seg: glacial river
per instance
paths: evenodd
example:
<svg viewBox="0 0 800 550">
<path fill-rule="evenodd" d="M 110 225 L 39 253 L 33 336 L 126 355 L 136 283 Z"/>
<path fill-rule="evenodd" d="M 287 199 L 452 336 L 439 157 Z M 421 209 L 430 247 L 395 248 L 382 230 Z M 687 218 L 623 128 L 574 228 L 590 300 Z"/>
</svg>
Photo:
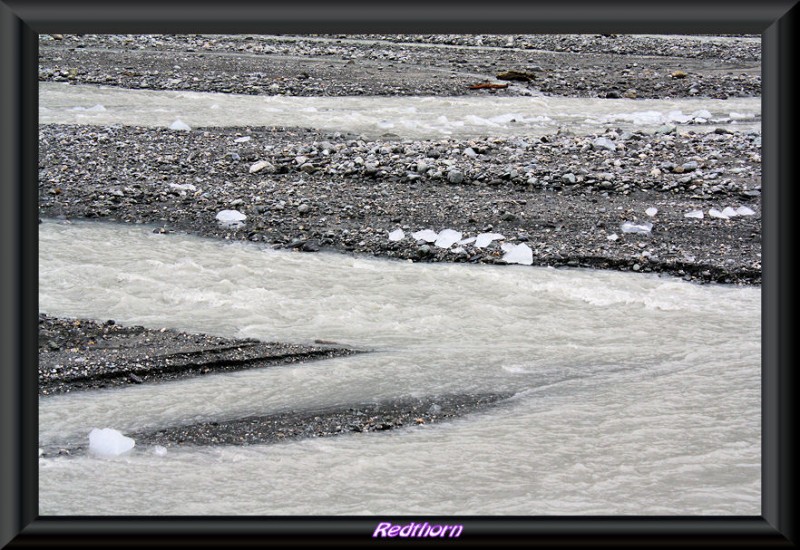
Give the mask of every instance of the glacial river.
<svg viewBox="0 0 800 550">
<path fill-rule="evenodd" d="M 145 226 L 45 220 L 39 227 L 39 311 L 50 314 L 295 343 L 330 340 L 372 351 L 358 356 L 165 383 L 40 398 L 40 445 L 85 443 L 92 427 L 131 431 L 190 422 L 409 396 L 465 392 L 513 392 L 516 396 L 501 406 L 447 423 L 397 431 L 244 447 L 172 449 L 162 457 L 143 445 L 115 460 L 78 456 L 39 459 L 41 514 L 191 514 L 250 515 L 386 514 L 592 515 L 661 514 L 759 515 L 761 510 L 761 288 L 693 284 L 668 277 L 603 271 L 512 266 L 408 263 L 328 253 L 306 254 L 272 250 L 253 243 L 232 243 L 179 234 L 157 235 Z M 758 127 L 759 100 L 631 102 L 513 98 L 476 112 L 469 99 L 357 98 L 264 98 L 193 93 L 132 91 L 42 83 L 41 123 L 170 125 L 178 117 L 189 125 L 294 124 L 379 135 L 388 131 L 408 138 L 456 136 L 478 131 L 492 135 L 536 135 L 568 121 L 602 129 L 615 116 L 614 126 L 652 127 L 671 121 L 686 130 L 704 127 L 696 118 L 726 119 L 737 130 Z"/>
</svg>

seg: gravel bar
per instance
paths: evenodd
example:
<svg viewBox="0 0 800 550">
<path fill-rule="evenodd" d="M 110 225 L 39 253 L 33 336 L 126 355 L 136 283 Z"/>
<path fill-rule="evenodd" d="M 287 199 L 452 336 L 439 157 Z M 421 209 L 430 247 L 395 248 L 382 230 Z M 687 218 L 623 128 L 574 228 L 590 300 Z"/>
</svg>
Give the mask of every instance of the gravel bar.
<svg viewBox="0 0 800 550">
<path fill-rule="evenodd" d="M 336 406 L 311 410 L 294 411 L 222 421 L 206 422 L 125 434 L 136 442 L 135 452 L 152 452 L 160 450 L 155 446 L 170 448 L 192 446 L 209 446 L 270 444 L 293 440 L 387 431 L 401 429 L 418 429 L 464 416 L 497 405 L 513 395 L 484 393 L 400 398 L 383 402 Z M 40 457 L 59 455 L 80 455 L 86 453 L 88 445 L 50 446 L 40 447 Z"/>
<path fill-rule="evenodd" d="M 188 132 L 157 128 L 44 125 L 40 129 L 40 216 L 155 224 L 160 232 L 183 231 L 204 236 L 266 243 L 275 247 L 313 252 L 323 249 L 423 262 L 503 263 L 500 242 L 479 249 L 470 244 L 447 250 L 410 238 L 411 232 L 451 228 L 470 238 L 482 232 L 498 232 L 511 244 L 524 243 L 532 249 L 534 265 L 603 268 L 627 271 L 661 272 L 699 282 L 759 284 L 761 280 L 761 135 L 720 129 L 709 133 L 680 132 L 670 126 L 654 132 L 619 132 L 612 129 L 597 135 L 554 134 L 540 138 L 479 138 L 467 140 L 369 140 L 353 135 L 287 128 L 196 128 Z M 222 227 L 215 218 L 221 210 L 237 210 L 248 217 L 239 228 Z M 623 232 L 623 223 L 653 223 L 652 231 L 641 233 Z M 753 214 L 723 219 L 710 213 L 745 207 Z M 402 228 L 406 238 L 390 242 L 388 234 Z M 701 210 L 703 219 L 685 216 Z"/>
<path fill-rule="evenodd" d="M 537 95 L 613 98 L 754 97 L 761 95 L 760 42 L 753 36 L 744 39 L 643 37 L 632 35 L 334 35 L 280 36 L 224 35 L 40 35 L 39 80 L 113 86 L 136 89 L 209 91 L 257 95 L 329 96 L 389 95 L 394 96 L 506 96 Z M 503 90 L 469 89 L 477 83 L 498 81 L 507 70 L 520 73 Z"/>
<path fill-rule="evenodd" d="M 39 395 L 67 393 L 75 391 L 165 381 L 215 373 L 299 363 L 355 354 L 356 350 L 330 343 L 308 346 L 279 343 L 266 343 L 251 339 L 235 339 L 199 334 L 192 334 L 169 329 L 154 330 L 138 326 L 121 326 L 110 320 L 103 322 L 86 319 L 68 319 L 39 314 Z"/>
</svg>

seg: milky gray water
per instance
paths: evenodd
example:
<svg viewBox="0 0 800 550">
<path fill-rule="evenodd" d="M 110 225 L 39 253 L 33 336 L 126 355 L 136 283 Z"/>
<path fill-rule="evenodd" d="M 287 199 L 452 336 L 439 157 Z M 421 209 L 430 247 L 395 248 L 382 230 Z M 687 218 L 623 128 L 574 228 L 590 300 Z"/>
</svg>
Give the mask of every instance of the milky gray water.
<svg viewBox="0 0 800 550">
<path fill-rule="evenodd" d="M 321 338 L 373 351 L 367 354 L 299 365 L 240 372 L 167 383 L 40 398 L 40 444 L 85 442 L 92 427 L 111 427 L 123 432 L 196 421 L 407 396 L 442 393 L 512 391 L 517 396 L 500 407 L 447 423 L 399 431 L 244 447 L 169 450 L 165 457 L 139 445 L 131 455 L 105 460 L 80 456 L 39 459 L 41 514 L 425 514 L 587 514 L 760 514 L 760 288 L 692 284 L 672 278 L 604 271 L 508 266 L 411 263 L 324 253 L 304 254 L 176 234 L 161 235 L 141 226 L 45 221 L 40 227 L 40 312 L 268 340 L 305 343 Z"/>
<path fill-rule="evenodd" d="M 41 82 L 39 123 L 90 124 L 96 125 L 113 124 L 168 127 L 178 119 L 190 126 L 297 126 L 333 131 L 347 131 L 362 134 L 372 139 L 384 136 L 412 139 L 473 138 L 483 136 L 540 136 L 564 129 L 579 134 L 605 131 L 609 127 L 630 131 L 652 130 L 666 124 L 675 125 L 682 130 L 702 132 L 724 127 L 736 131 L 760 131 L 761 98 L 730 98 L 726 100 L 702 98 L 680 99 L 614 99 L 568 98 L 544 96 L 518 97 L 309 97 L 257 96 L 202 92 L 135 90 L 97 86 Z"/>
<path fill-rule="evenodd" d="M 691 284 L 671 278 L 603 271 L 507 266 L 409 263 L 324 253 L 304 254 L 174 234 L 161 236 L 144 227 L 46 221 L 39 228 L 40 312 L 291 343 L 334 340 L 372 353 L 293 366 L 239 372 L 168 383 L 40 398 L 40 444 L 85 444 L 93 427 L 132 431 L 191 422 L 410 396 L 465 392 L 513 392 L 517 396 L 499 407 L 448 423 L 398 431 L 245 447 L 170 450 L 165 457 L 139 445 L 131 455 L 107 460 L 79 456 L 39 459 L 41 514 L 219 514 L 223 515 L 414 514 L 579 515 L 634 514 L 760 514 L 760 288 Z M 542 135 L 565 127 L 576 132 L 602 132 L 607 126 L 638 131 L 673 123 L 682 131 L 727 126 L 735 131 L 760 129 L 760 99 L 600 100 L 541 97 L 493 98 L 306 98 L 242 96 L 209 93 L 140 91 L 40 82 L 40 123 L 169 125 L 179 119 L 192 126 L 286 125 L 415 139 Z"/>
</svg>

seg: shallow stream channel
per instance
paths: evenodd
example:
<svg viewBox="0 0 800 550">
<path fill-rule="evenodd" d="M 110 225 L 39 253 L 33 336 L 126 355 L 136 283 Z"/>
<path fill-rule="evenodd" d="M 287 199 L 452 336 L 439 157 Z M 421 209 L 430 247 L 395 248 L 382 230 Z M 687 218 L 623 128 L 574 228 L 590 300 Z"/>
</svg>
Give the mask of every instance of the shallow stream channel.
<svg viewBox="0 0 800 550">
<path fill-rule="evenodd" d="M 131 453 L 107 460 L 83 454 L 39 459 L 41 515 L 372 515 L 757 515 L 761 513 L 761 287 L 695 284 L 667 276 L 582 269 L 557 269 L 518 265 L 427 264 L 323 252 L 311 254 L 272 249 L 262 244 L 209 239 L 178 233 L 158 234 L 149 226 L 45 219 L 39 226 L 39 307 L 40 313 L 268 341 L 309 344 L 321 338 L 367 352 L 308 363 L 228 373 L 171 382 L 43 396 L 39 400 L 40 445 L 85 445 L 91 428 L 112 428 L 125 433 L 191 423 L 416 396 L 473 393 L 514 394 L 495 406 L 451 421 L 379 433 L 359 433 L 265 445 L 170 448 L 166 453 L 138 444 Z M 362 98 L 265 98 L 194 93 L 132 91 L 42 83 L 41 123 L 165 125 L 180 119 L 191 126 L 255 124 L 324 127 L 375 135 L 390 132 L 412 139 L 476 132 L 500 135 L 550 133 L 561 124 L 635 126 L 727 124 L 749 130 L 759 124 L 759 99 L 637 102 L 633 112 L 621 101 L 513 97 L 477 114 L 469 99 Z"/>
</svg>

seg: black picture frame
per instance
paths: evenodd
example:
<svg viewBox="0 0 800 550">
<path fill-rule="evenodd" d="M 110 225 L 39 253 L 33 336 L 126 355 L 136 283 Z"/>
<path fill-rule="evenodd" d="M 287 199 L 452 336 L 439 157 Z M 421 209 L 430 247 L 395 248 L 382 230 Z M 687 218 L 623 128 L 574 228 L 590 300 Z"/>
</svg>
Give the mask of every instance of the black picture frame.
<svg viewBox="0 0 800 550">
<path fill-rule="evenodd" d="M 749 2 L 738 1 L 604 2 L 585 1 L 456 3 L 407 1 L 399 4 L 363 3 L 336 4 L 305 0 L 274 4 L 238 0 L 210 3 L 169 0 L 107 1 L 0 0 L 0 263 L 2 317 L 0 335 L 0 547 L 65 546 L 143 546 L 155 543 L 189 547 L 264 546 L 283 542 L 357 546 L 373 543 L 372 533 L 378 521 L 434 520 L 438 518 L 156 517 L 151 518 L 41 517 L 38 512 L 37 319 L 38 304 L 37 231 L 37 141 L 38 107 L 37 78 L 38 33 L 295 33 L 299 32 L 514 33 L 612 32 L 617 33 L 761 33 L 763 48 L 763 126 L 762 445 L 762 516 L 748 517 L 462 517 L 445 519 L 465 526 L 458 544 L 520 544 L 544 546 L 676 546 L 686 544 L 723 547 L 795 546 L 793 393 L 795 388 L 793 354 L 794 287 L 791 270 L 796 183 L 792 179 L 797 124 L 792 39 L 799 27 L 796 0 Z"/>
</svg>

